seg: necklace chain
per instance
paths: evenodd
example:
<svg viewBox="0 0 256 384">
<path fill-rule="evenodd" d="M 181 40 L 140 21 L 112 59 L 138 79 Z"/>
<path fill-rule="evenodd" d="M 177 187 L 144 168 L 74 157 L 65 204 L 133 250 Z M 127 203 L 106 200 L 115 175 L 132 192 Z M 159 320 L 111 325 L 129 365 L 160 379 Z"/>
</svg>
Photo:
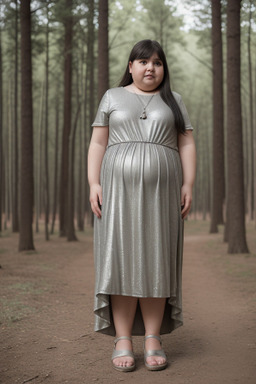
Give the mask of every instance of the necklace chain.
<svg viewBox="0 0 256 384">
<path fill-rule="evenodd" d="M 140 116 L 140 119 L 144 119 L 143 120 L 147 119 L 147 116 L 146 109 L 151 101 L 155 94 L 155 93 L 152 95 L 146 105 L 144 105 L 144 104 L 139 96 L 140 95 L 136 92 L 134 92 L 142 105 L 143 106 L 143 110 Z"/>
<path fill-rule="evenodd" d="M 137 96 L 143 106 L 143 110 L 140 116 L 140 119 L 144 119 L 143 120 L 147 119 L 147 116 L 146 109 L 154 96 L 154 94 L 151 96 L 147 104 L 145 106 L 143 103 L 138 94 L 136 93 Z"/>
</svg>

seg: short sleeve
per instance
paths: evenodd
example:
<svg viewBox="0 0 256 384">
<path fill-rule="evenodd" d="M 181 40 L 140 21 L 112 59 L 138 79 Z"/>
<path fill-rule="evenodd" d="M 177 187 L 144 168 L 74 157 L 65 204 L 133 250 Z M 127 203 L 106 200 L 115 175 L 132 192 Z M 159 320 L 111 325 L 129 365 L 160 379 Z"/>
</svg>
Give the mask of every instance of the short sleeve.
<svg viewBox="0 0 256 384">
<path fill-rule="evenodd" d="M 108 126 L 109 124 L 109 92 L 107 91 L 103 96 L 99 105 L 94 122 L 93 122 L 92 126 Z"/>
<path fill-rule="evenodd" d="M 180 99 L 178 103 L 182 114 L 183 116 L 184 121 L 185 125 L 185 130 L 193 130 L 192 124 L 191 124 L 189 116 L 185 105 L 181 97 L 180 98 Z"/>
</svg>

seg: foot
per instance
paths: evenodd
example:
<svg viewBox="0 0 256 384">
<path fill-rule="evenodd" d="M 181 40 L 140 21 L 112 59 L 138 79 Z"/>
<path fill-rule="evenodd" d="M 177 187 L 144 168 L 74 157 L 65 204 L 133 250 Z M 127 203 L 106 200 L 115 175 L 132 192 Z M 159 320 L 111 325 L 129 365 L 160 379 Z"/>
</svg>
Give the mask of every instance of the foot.
<svg viewBox="0 0 256 384">
<path fill-rule="evenodd" d="M 135 359 L 129 356 L 121 356 L 123 357 L 118 357 L 113 359 L 113 362 L 114 366 L 122 368 L 123 367 L 130 367 L 134 366 L 135 361 L 133 360 Z M 132 347 L 132 343 L 130 340 L 125 339 L 117 341 L 115 348 L 116 351 L 127 350 L 132 352 L 133 351 Z"/>
<path fill-rule="evenodd" d="M 152 350 L 162 350 L 162 348 L 159 340 L 158 340 L 154 338 L 149 338 L 145 340 L 145 350 L 146 352 Z M 161 365 L 166 364 L 166 358 L 165 358 L 161 356 L 156 356 L 152 355 L 154 356 L 149 356 L 146 358 L 146 362 L 149 366 L 153 366 L 152 367 Z"/>
</svg>

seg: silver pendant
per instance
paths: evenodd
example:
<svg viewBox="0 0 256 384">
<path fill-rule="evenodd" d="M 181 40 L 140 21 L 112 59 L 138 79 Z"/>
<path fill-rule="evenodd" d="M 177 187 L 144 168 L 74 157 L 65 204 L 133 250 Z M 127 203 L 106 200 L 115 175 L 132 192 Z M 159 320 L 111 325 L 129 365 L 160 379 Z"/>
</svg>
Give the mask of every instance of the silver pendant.
<svg viewBox="0 0 256 384">
<path fill-rule="evenodd" d="M 147 119 L 146 111 L 144 110 L 141 115 L 140 118 L 141 119 Z"/>
</svg>

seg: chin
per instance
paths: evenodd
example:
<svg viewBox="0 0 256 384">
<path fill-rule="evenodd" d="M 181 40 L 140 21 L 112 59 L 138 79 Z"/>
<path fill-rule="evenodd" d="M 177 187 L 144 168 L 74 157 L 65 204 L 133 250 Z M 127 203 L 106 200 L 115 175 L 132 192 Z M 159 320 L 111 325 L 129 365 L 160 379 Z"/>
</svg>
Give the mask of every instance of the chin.
<svg viewBox="0 0 256 384">
<path fill-rule="evenodd" d="M 146 91 L 152 91 L 156 90 L 159 86 L 160 85 L 151 85 L 147 84 L 146 86 L 145 84 L 145 88 L 148 90 Z"/>
</svg>

